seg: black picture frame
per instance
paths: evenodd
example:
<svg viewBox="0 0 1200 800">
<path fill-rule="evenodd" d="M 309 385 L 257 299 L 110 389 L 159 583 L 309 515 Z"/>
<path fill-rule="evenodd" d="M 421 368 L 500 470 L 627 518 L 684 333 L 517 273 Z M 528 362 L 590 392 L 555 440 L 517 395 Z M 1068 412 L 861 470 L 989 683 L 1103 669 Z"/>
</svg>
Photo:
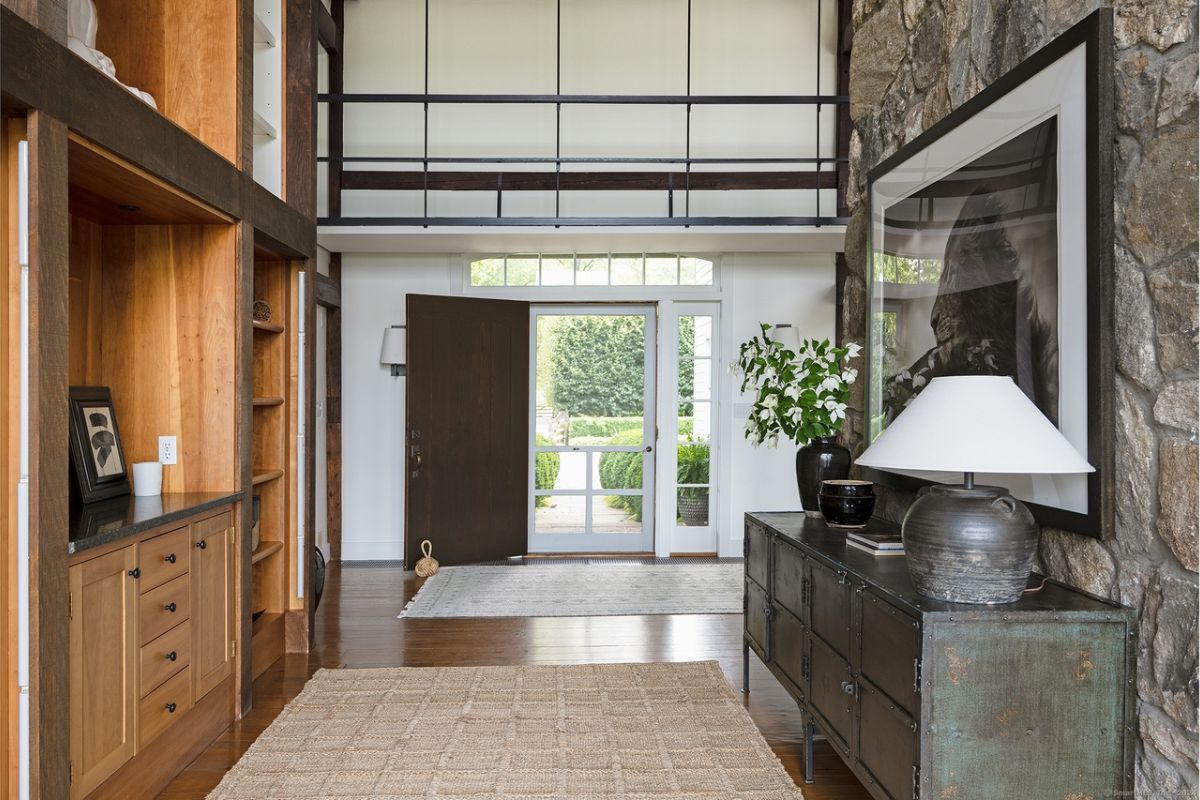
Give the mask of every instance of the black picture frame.
<svg viewBox="0 0 1200 800">
<path fill-rule="evenodd" d="M 76 386 L 69 389 L 70 447 L 80 501 L 85 504 L 129 494 L 131 490 L 128 474 L 128 465 L 118 427 L 110 389 L 106 387 Z"/>
<path fill-rule="evenodd" d="M 1092 13 L 868 172 L 868 209 L 870 214 L 867 273 L 867 351 L 866 355 L 867 405 L 867 445 L 872 438 L 875 392 L 882 394 L 883 378 L 875 364 L 881 349 L 872 319 L 880 299 L 874 296 L 876 185 L 901 165 L 927 152 L 932 145 L 954 136 L 961 126 L 1078 48 L 1084 46 L 1085 78 L 1084 141 L 1057 142 L 1060 153 L 1068 147 L 1083 147 L 1083 186 L 1059 184 L 1059 197 L 1069 192 L 1082 193 L 1086 236 L 1085 259 L 1086 281 L 1085 298 L 1086 362 L 1086 407 L 1075 411 L 1086 414 L 1087 458 L 1097 471 L 1086 476 L 1087 512 L 1026 501 L 1039 524 L 1104 539 L 1112 529 L 1113 510 L 1114 438 L 1113 272 L 1113 127 L 1111 101 L 1113 89 L 1112 9 L 1104 8 Z M 933 482 L 865 467 L 866 477 L 882 485 L 916 491 Z"/>
</svg>

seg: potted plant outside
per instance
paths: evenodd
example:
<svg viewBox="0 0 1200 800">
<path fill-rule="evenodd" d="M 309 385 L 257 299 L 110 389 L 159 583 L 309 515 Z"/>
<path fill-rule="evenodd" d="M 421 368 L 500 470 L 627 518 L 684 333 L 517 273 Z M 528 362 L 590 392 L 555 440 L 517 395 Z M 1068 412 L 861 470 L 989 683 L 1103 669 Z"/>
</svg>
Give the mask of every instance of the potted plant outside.
<svg viewBox="0 0 1200 800">
<path fill-rule="evenodd" d="M 707 486 L 689 486 L 688 484 L 709 484 L 710 448 L 706 442 L 690 441 L 678 445 L 677 454 L 677 484 L 679 485 L 677 503 L 679 516 L 686 527 L 702 527 L 709 525 L 709 490 Z"/>
</svg>

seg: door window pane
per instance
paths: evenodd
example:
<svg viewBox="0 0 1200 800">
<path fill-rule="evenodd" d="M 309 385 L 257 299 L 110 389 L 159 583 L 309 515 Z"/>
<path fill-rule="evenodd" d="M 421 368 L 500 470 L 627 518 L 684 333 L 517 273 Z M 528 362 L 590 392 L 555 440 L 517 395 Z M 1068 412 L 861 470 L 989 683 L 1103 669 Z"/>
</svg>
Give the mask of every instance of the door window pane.
<svg viewBox="0 0 1200 800">
<path fill-rule="evenodd" d="M 657 255 L 645 257 L 646 285 L 678 285 L 678 258 L 674 256 Z"/>
<path fill-rule="evenodd" d="M 713 285 L 713 261 L 692 257 L 680 257 L 680 273 L 679 284 L 687 286 L 698 286 Z"/>
<path fill-rule="evenodd" d="M 690 488 L 686 487 L 677 489 L 677 524 L 686 527 L 703 527 L 709 525 L 709 488 Z"/>
<path fill-rule="evenodd" d="M 690 440 L 708 442 L 711 438 L 711 401 L 697 401 L 689 405 L 691 413 Z"/>
<path fill-rule="evenodd" d="M 502 286 L 505 284 L 504 263 L 505 259 L 501 257 L 476 260 L 471 263 L 471 286 Z"/>
<path fill-rule="evenodd" d="M 507 257 L 507 281 L 509 286 L 538 286 L 539 256 L 518 256 Z"/>
<path fill-rule="evenodd" d="M 631 452 L 603 452 L 595 455 L 593 478 L 593 489 L 632 490 L 642 489 L 645 459 L 643 451 L 639 450 Z"/>
<path fill-rule="evenodd" d="M 643 499 L 641 495 L 600 495 L 592 497 L 592 521 L 593 531 L 597 533 L 639 533 L 643 529 L 642 518 Z"/>
<path fill-rule="evenodd" d="M 709 316 L 696 316 L 691 318 L 693 322 L 693 340 L 694 344 L 692 354 L 697 357 L 712 357 L 712 338 L 713 332 L 712 328 L 713 318 Z"/>
<path fill-rule="evenodd" d="M 535 490 L 586 490 L 588 453 L 547 451 L 535 452 Z"/>
<path fill-rule="evenodd" d="M 611 259 L 611 267 L 612 285 L 643 285 L 643 264 L 641 255 L 613 255 Z"/>
<path fill-rule="evenodd" d="M 577 261 L 576 268 L 576 285 L 608 285 L 609 265 L 607 256 L 580 256 Z"/>
<path fill-rule="evenodd" d="M 587 496 L 583 495 L 560 495 L 556 496 L 535 496 L 534 523 L 535 534 L 558 534 L 565 533 L 584 534 L 586 527 Z"/>
</svg>

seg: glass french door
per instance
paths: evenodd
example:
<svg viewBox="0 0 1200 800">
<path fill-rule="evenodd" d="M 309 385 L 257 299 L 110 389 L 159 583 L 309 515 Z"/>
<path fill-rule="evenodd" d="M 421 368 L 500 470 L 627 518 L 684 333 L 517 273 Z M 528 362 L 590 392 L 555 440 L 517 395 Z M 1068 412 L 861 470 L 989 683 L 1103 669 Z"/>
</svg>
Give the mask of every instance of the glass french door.
<svg viewBox="0 0 1200 800">
<path fill-rule="evenodd" d="M 529 553 L 580 553 L 652 552 L 653 548 L 656 336 L 654 307 L 641 305 L 589 306 L 534 306 L 531 312 L 531 361 Z"/>
</svg>

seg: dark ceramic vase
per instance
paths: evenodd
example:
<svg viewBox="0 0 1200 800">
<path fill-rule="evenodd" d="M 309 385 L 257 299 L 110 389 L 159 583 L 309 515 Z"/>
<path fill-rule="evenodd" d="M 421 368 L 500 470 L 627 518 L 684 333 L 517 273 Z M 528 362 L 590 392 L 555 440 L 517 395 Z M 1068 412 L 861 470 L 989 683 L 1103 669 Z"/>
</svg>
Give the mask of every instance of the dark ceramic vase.
<svg viewBox="0 0 1200 800">
<path fill-rule="evenodd" d="M 980 604 L 1011 603 L 1021 598 L 1031 572 L 1039 538 L 1039 530 L 1030 511 L 1004 488 L 989 486 L 936 485 L 926 488 L 909 509 L 904 518 L 902 532 L 909 571 L 918 594 L 950 602 Z"/>
<path fill-rule="evenodd" d="M 837 443 L 835 436 L 815 438 L 797 451 L 796 462 L 796 473 L 799 492 L 803 509 L 807 512 L 818 513 L 821 485 L 822 481 L 844 479 L 848 477 L 851 459 L 849 451 Z"/>
<path fill-rule="evenodd" d="M 835 479 L 822 481 L 819 499 L 819 507 L 822 515 L 829 526 L 841 528 L 862 528 L 870 521 L 875 505 L 874 484 L 868 481 Z"/>
</svg>

